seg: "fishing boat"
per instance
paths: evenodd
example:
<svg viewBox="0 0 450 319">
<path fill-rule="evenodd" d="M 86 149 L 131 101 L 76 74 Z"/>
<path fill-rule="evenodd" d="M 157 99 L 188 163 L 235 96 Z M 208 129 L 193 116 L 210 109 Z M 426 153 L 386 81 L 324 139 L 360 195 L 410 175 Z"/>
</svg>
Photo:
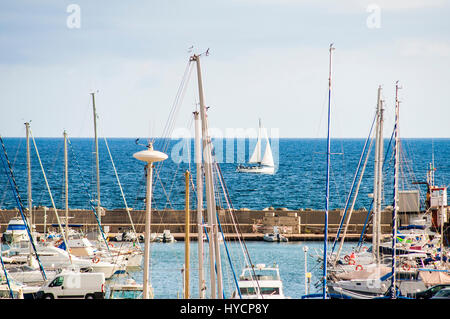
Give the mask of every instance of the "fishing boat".
<svg viewBox="0 0 450 319">
<path fill-rule="evenodd" d="M 271 174 L 275 174 L 275 168 L 273 156 L 269 140 L 267 134 L 266 130 L 262 127 L 260 118 L 259 122 L 258 137 L 256 145 L 252 155 L 249 160 L 249 164 L 258 164 L 251 166 L 238 165 L 237 172 L 250 173 Z M 263 156 L 261 159 L 261 150 L 262 132 L 264 132 L 264 136 L 266 143 L 266 148 Z"/>
<path fill-rule="evenodd" d="M 268 267 L 264 264 L 257 264 L 252 267 L 245 267 L 240 276 L 238 282 L 239 291 L 234 291 L 231 298 L 238 299 L 284 299 L 288 298 L 284 294 L 282 281 L 280 277 L 278 265 L 274 264 L 272 267 Z"/>
</svg>

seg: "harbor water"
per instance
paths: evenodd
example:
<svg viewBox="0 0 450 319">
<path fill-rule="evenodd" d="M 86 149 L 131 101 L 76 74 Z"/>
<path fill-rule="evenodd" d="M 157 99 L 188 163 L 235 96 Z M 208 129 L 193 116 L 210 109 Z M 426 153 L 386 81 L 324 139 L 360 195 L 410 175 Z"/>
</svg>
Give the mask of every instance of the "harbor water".
<svg viewBox="0 0 450 319">
<path fill-rule="evenodd" d="M 246 244 L 252 265 L 261 264 L 271 267 L 274 263 L 278 265 L 285 295 L 292 298 L 301 298 L 305 293 L 305 255 L 303 248 L 308 246 L 307 259 L 307 271 L 311 273 L 311 280 L 309 285 L 309 293 L 319 293 L 321 289 L 322 263 L 317 260 L 316 255 L 323 255 L 323 243 L 316 242 L 269 243 L 265 242 L 247 242 Z M 151 243 L 151 256 L 150 277 L 155 299 L 166 299 L 183 298 L 183 275 L 182 271 L 184 263 L 184 241 L 174 243 Z M 224 290 L 225 298 L 230 298 L 232 293 L 236 288 L 233 271 L 239 277 L 244 266 L 244 255 L 239 243 L 226 243 L 233 267 L 230 266 L 225 248 L 221 243 Z M 199 294 L 198 287 L 198 269 L 197 242 L 191 242 L 190 283 L 190 294 L 192 298 L 198 298 Z M 208 250 L 205 246 L 205 278 L 207 282 L 207 297 L 209 294 Z M 142 283 L 142 271 L 129 272 L 136 282 Z M 343 252 L 349 251 L 357 243 L 345 243 Z"/>
</svg>

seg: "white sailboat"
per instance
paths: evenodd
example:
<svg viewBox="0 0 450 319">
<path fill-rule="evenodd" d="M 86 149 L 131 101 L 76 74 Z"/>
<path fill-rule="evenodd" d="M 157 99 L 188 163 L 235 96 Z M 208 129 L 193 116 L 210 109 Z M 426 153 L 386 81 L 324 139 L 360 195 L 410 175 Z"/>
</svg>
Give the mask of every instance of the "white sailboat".
<svg viewBox="0 0 450 319">
<path fill-rule="evenodd" d="M 250 173 L 271 174 L 275 174 L 275 167 L 271 148 L 267 134 L 266 130 L 261 126 L 261 120 L 259 120 L 259 124 L 258 137 L 256 145 L 251 157 L 250 156 L 249 163 L 252 164 L 259 164 L 256 166 L 246 166 L 240 165 L 236 168 L 238 172 Z M 266 146 L 264 154 L 261 159 L 261 140 L 262 132 L 264 132 L 264 137 L 266 142 Z"/>
</svg>

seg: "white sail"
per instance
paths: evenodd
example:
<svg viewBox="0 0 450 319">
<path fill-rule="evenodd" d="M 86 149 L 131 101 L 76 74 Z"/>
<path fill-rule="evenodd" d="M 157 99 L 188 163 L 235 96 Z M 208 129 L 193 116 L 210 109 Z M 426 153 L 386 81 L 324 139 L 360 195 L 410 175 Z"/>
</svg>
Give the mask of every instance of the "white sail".
<svg viewBox="0 0 450 319">
<path fill-rule="evenodd" d="M 258 132 L 258 137 L 256 145 L 252 155 L 249 160 L 249 163 L 261 163 L 261 121 L 260 124 Z"/>
<path fill-rule="evenodd" d="M 259 137 L 258 140 L 252 155 L 250 159 L 249 158 L 249 163 L 260 163 L 261 161 L 261 141 Z"/>
<path fill-rule="evenodd" d="M 264 129 L 265 134 L 266 146 L 266 147 L 263 158 L 261 162 L 262 165 L 274 167 L 274 162 L 270 144 L 269 141 L 266 130 Z"/>
</svg>

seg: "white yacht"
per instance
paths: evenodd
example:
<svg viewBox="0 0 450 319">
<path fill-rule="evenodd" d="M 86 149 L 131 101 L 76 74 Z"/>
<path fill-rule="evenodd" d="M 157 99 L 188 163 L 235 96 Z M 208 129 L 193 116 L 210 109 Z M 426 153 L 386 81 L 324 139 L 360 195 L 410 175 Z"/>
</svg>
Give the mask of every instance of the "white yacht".
<svg viewBox="0 0 450 319">
<path fill-rule="evenodd" d="M 22 218 L 17 217 L 10 220 L 7 227 L 6 231 L 3 234 L 2 238 L 2 242 L 9 244 L 23 240 L 27 240 L 28 238 L 28 234 L 26 228 L 26 226 Z"/>
<path fill-rule="evenodd" d="M 141 267 L 143 255 L 141 250 L 124 243 L 108 243 L 108 249 L 103 241 L 99 241 L 95 245 L 81 233 L 73 233 L 68 240 L 68 244 L 70 248 L 71 254 L 83 259 L 97 259 L 108 262 L 118 264 L 125 265 L 128 270 Z"/>
<path fill-rule="evenodd" d="M 65 250 L 55 247 L 52 245 L 47 245 L 37 244 L 36 246 L 40 261 L 45 270 L 49 269 L 50 270 L 70 268 L 76 268 L 86 272 L 101 272 L 105 274 L 105 278 L 109 278 L 116 272 L 124 269 L 125 265 L 120 265 L 104 261 L 97 257 L 90 259 L 83 259 L 71 254 L 70 256 Z M 9 257 L 6 259 L 12 263 L 16 260 L 20 262 L 28 259 L 30 253 L 29 242 L 22 242 L 21 245 L 16 245 L 2 252 L 2 256 Z"/>
<path fill-rule="evenodd" d="M 33 267 L 26 264 L 18 265 L 6 268 L 6 271 L 9 279 L 28 285 L 32 285 L 41 284 L 44 282 L 43 276 L 39 268 Z M 53 277 L 58 272 L 55 270 L 49 270 L 45 271 L 46 277 Z M 5 278 L 4 270 L 0 269 L 0 277 Z"/>
<path fill-rule="evenodd" d="M 288 298 L 284 295 L 283 286 L 279 273 L 278 265 L 273 265 L 273 267 L 268 267 L 264 264 L 258 264 L 253 267 L 245 267 L 238 281 L 239 291 L 234 291 L 232 295 L 233 299 L 285 299 Z"/>
</svg>

